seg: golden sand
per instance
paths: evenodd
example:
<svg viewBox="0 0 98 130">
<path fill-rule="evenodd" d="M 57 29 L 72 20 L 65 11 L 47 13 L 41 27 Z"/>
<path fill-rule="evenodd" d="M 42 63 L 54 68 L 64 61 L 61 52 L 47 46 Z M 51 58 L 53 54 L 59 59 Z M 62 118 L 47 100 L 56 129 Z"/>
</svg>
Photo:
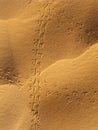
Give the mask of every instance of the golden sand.
<svg viewBox="0 0 98 130">
<path fill-rule="evenodd" d="M 28 0 L 0 0 L 0 130 L 98 130 L 98 1 L 96 0 Z"/>
</svg>

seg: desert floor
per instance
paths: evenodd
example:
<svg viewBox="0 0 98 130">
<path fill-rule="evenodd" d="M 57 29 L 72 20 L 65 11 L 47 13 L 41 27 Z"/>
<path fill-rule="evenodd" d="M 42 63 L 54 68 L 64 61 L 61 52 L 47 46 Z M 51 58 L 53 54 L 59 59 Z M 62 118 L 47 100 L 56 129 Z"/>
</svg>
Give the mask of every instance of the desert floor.
<svg viewBox="0 0 98 130">
<path fill-rule="evenodd" d="M 98 1 L 96 0 L 28 0 L 9 0 L 0 0 L 0 130 L 98 130 Z"/>
</svg>

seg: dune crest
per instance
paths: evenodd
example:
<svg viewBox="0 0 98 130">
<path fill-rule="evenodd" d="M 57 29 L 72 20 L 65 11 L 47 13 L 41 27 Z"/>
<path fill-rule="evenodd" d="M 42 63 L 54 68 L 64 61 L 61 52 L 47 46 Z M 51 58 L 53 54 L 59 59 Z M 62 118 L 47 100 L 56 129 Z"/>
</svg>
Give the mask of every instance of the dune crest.
<svg viewBox="0 0 98 130">
<path fill-rule="evenodd" d="M 0 0 L 0 130 L 98 130 L 98 66 L 98 1 L 96 0 L 28 0 Z"/>
<path fill-rule="evenodd" d="M 83 130 L 87 129 L 94 130 L 98 127 L 97 123 L 98 117 L 97 119 L 98 111 L 97 113 L 98 105 L 98 95 L 97 97 L 98 91 L 98 63 L 98 43 L 96 43 L 96 44 L 89 48 L 86 52 L 77 58 L 68 60 L 61 60 L 48 67 L 47 69 L 43 71 L 40 77 L 41 85 L 40 94 L 41 92 L 40 104 L 40 108 L 41 120 L 43 128 L 43 129 L 56 130 L 60 125 L 60 130 L 65 128 L 70 130 L 74 129 L 78 130 Z"/>
</svg>

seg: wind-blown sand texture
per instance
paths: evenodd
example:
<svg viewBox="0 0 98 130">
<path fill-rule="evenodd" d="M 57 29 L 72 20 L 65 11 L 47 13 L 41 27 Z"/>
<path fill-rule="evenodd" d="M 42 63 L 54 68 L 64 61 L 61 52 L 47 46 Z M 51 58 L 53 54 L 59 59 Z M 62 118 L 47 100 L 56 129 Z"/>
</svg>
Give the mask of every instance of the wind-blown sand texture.
<svg viewBox="0 0 98 130">
<path fill-rule="evenodd" d="M 98 1 L 96 0 L 9 0 L 0 0 L 0 130 L 98 130 Z"/>
</svg>

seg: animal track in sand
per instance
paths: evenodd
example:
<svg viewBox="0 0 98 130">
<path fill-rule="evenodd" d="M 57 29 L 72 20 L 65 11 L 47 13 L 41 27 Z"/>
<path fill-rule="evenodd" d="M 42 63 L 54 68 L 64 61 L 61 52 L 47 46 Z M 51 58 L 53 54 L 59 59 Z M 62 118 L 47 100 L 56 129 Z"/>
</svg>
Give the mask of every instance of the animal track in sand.
<svg viewBox="0 0 98 130">
<path fill-rule="evenodd" d="M 39 2 L 36 0 L 33 1 L 33 5 L 29 0 L 21 0 L 18 4 L 18 0 L 10 0 L 10 2 L 7 0 L 1 0 L 0 3 L 0 44 L 0 82 L 0 86 L 6 87 L 5 83 L 10 89 L 0 89 L 1 99 L 4 94 L 7 101 L 6 95 L 9 93 L 8 98 L 8 102 L 12 103 L 11 105 L 18 102 L 18 111 L 12 111 L 11 115 L 16 114 L 15 118 L 10 118 L 14 121 L 12 125 L 11 119 L 8 123 L 10 129 L 16 129 L 20 130 L 35 129 L 33 130 L 40 129 L 41 124 L 46 130 L 50 127 L 52 127 L 48 130 L 62 129 L 67 128 L 71 130 L 74 128 L 78 130 L 79 129 L 78 124 L 83 124 L 82 127 L 89 124 L 84 122 L 85 116 L 87 116 L 86 106 L 90 106 L 90 110 L 88 114 L 91 112 L 92 118 L 93 119 L 96 106 L 98 102 L 97 97 L 97 86 L 96 88 L 98 74 L 97 73 L 97 65 L 98 63 L 96 59 L 98 52 L 97 50 L 98 46 L 97 42 L 98 38 L 98 26 L 97 11 L 98 13 L 97 5 L 98 5 L 96 0 L 86 0 L 81 1 L 75 0 L 39 0 Z M 24 107 L 26 108 L 26 111 L 23 111 L 23 116 L 21 113 Z M 3 121 L 2 121 L 0 126 L 4 126 L 2 124 L 6 116 L 4 115 Z M 82 123 L 78 122 L 79 116 L 81 116 L 80 120 Z M 26 125 L 26 119 L 24 118 L 30 119 Z M 16 89 L 11 88 L 12 83 Z M 8 104 L 7 108 L 11 109 L 10 105 Z M 18 97 L 12 99 L 16 94 Z M 6 124 L 4 130 L 8 129 Z M 87 118 L 86 122 L 91 119 L 89 116 L 89 119 Z M 93 87 L 96 87 L 92 90 L 89 90 Z M 21 95 L 25 97 L 22 100 Z M 80 110 L 84 113 L 81 115 Z M 8 90 L 12 89 L 12 93 Z M 7 111 L 6 115 L 10 115 Z M 3 101 L 2 104 L 6 104 Z M 16 88 L 21 88 L 19 90 Z M 19 117 L 16 119 L 17 115 Z M 72 124 L 72 128 L 70 124 Z M 40 83 L 45 82 L 42 84 Z"/>
</svg>

